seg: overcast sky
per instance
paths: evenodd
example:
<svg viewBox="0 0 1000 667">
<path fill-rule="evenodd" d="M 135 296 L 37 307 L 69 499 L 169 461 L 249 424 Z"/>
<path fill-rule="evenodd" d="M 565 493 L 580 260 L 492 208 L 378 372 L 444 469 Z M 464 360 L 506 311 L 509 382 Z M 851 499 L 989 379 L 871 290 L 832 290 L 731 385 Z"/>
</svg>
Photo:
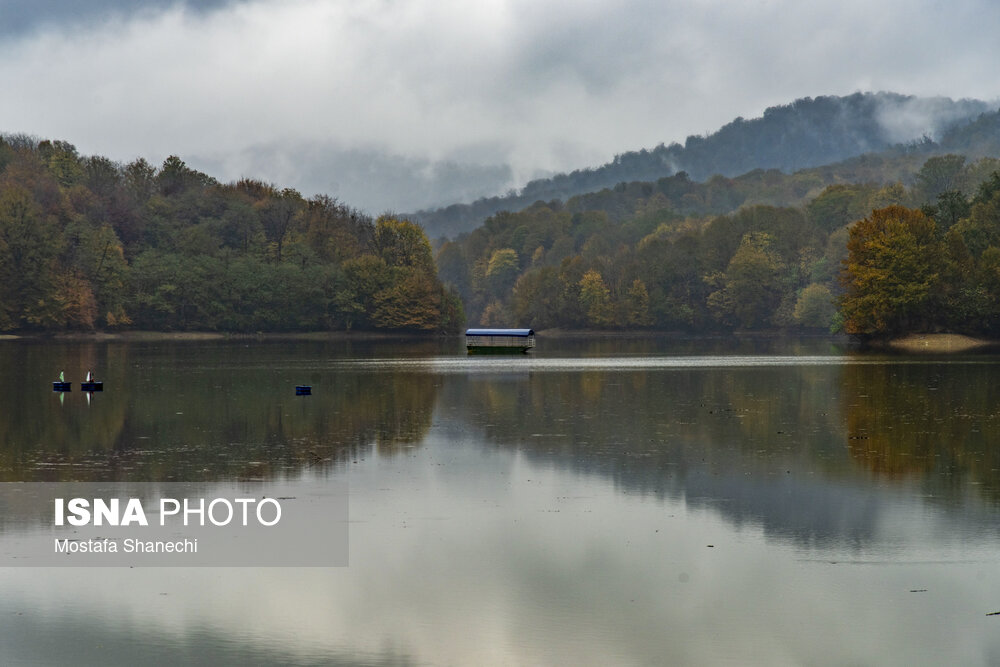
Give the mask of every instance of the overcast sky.
<svg viewBox="0 0 1000 667">
<path fill-rule="evenodd" d="M 82 152 L 127 161 L 142 156 L 157 164 L 172 153 L 223 181 L 249 176 L 301 189 L 307 196 L 322 191 L 369 210 L 410 210 L 442 198 L 479 195 L 544 173 L 600 165 L 619 153 L 712 132 L 737 116 L 758 117 L 766 107 L 808 96 L 885 90 L 907 94 L 1000 99 L 1000 4 L 992 0 L 555 0 L 0 0 L 0 130 L 70 141 Z"/>
</svg>

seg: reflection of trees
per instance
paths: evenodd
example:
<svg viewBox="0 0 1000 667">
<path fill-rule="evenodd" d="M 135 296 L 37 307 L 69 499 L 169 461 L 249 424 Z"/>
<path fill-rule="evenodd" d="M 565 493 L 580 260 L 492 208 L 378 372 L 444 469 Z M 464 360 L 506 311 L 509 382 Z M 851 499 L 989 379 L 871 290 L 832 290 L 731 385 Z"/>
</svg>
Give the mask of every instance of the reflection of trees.
<svg viewBox="0 0 1000 667">
<path fill-rule="evenodd" d="M 446 402 L 464 404 L 473 423 L 483 423 L 486 437 L 500 443 L 519 446 L 535 456 L 572 458 L 570 464 L 583 470 L 603 471 L 643 491 L 664 491 L 690 470 L 707 467 L 717 473 L 735 471 L 760 474 L 802 466 L 803 459 L 828 468 L 843 464 L 843 455 L 836 459 L 836 411 L 830 409 L 831 395 L 839 370 L 836 366 L 812 367 L 648 370 L 624 371 L 543 372 L 503 375 L 471 376 L 448 383 Z"/>
<path fill-rule="evenodd" d="M 482 429 L 485 439 L 504 447 L 515 447 L 534 461 L 609 479 L 625 493 L 639 493 L 682 500 L 689 508 L 710 509 L 736 524 L 759 524 L 766 534 L 806 544 L 833 541 L 863 542 L 872 536 L 876 523 L 868 495 L 846 478 L 851 471 L 840 445 L 840 429 L 835 408 L 840 367 L 834 366 L 808 367 L 641 370 L 472 375 L 447 382 L 441 401 L 462 406 L 469 423 Z"/>
<path fill-rule="evenodd" d="M 386 373 L 371 375 L 358 372 L 341 379 L 337 384 L 343 386 L 345 392 L 342 398 L 343 429 L 368 443 L 376 442 L 378 454 L 390 456 L 399 453 L 404 445 L 421 444 L 430 427 L 435 402 L 437 385 L 433 376 L 425 374 Z"/>
<path fill-rule="evenodd" d="M 445 405 L 460 405 L 470 428 L 480 429 L 486 441 L 517 449 L 534 460 L 608 478 L 626 491 L 682 498 L 693 507 L 706 502 L 734 523 L 759 522 L 768 533 L 785 535 L 807 543 L 846 536 L 861 543 L 876 529 L 879 502 L 867 473 L 859 473 L 856 462 L 883 472 L 919 474 L 929 494 L 952 506 L 967 502 L 970 490 L 980 489 L 997 499 L 1000 451 L 988 444 L 998 440 L 997 411 L 1000 391 L 989 389 L 990 365 L 897 365 L 809 365 L 651 370 L 536 372 L 472 375 L 450 378 L 442 392 Z M 862 453 L 855 443 L 869 445 Z"/>
<path fill-rule="evenodd" d="M 841 408 L 848 422 L 847 447 L 853 459 L 876 474 L 891 477 L 926 477 L 934 480 L 934 484 L 959 492 L 971 482 L 997 497 L 1000 490 L 1000 453 L 995 445 L 1000 437 L 1000 392 L 994 380 L 996 366 L 986 363 L 952 363 L 900 363 L 847 365 L 844 372 Z"/>
<path fill-rule="evenodd" d="M 29 354 L 0 354 L 0 370 L 5 378 L 23 378 L 0 389 L 5 419 L 0 422 L 0 478 L 11 480 L 205 480 L 231 478 L 254 479 L 296 474 L 299 470 L 347 463 L 372 454 L 393 455 L 406 444 L 421 444 L 430 426 L 437 392 L 435 379 L 430 375 L 392 372 L 365 373 L 359 368 L 321 371 L 293 369 L 298 357 L 275 346 L 188 343 L 179 345 L 65 345 L 54 354 L 52 345 L 24 346 Z M 105 379 L 105 393 L 95 395 L 89 407 L 77 384 L 89 367 Z M 64 367 L 76 385 L 61 406 L 49 382 Z M 294 397 L 293 385 L 305 382 L 313 384 L 313 396 Z M 324 358 L 323 347 L 308 358 Z"/>
</svg>

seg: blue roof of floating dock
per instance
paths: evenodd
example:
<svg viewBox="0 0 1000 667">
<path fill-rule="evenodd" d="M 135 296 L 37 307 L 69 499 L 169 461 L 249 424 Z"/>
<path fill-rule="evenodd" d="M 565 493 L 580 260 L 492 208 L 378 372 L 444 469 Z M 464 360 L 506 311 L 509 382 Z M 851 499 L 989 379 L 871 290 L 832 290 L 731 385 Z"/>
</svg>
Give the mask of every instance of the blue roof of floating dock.
<svg viewBox="0 0 1000 667">
<path fill-rule="evenodd" d="M 466 336 L 496 336 L 519 337 L 528 337 L 534 335 L 535 332 L 531 329 L 467 329 Z"/>
</svg>

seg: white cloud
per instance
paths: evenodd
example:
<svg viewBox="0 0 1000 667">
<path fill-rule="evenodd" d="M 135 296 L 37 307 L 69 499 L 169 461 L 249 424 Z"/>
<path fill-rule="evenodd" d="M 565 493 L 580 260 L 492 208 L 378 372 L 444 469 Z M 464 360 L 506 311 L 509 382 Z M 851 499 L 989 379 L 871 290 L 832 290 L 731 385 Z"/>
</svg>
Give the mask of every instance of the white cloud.
<svg viewBox="0 0 1000 667">
<path fill-rule="evenodd" d="M 341 151 L 377 151 L 411 160 L 454 160 L 487 165 L 510 164 L 518 181 L 544 170 L 564 170 L 604 162 L 616 153 L 713 131 L 736 116 L 754 117 L 766 107 L 806 96 L 886 89 L 911 94 L 996 98 L 1000 92 L 991 68 L 1000 58 L 1000 6 L 972 0 L 947 3 L 851 0 L 817 3 L 776 0 L 742 4 L 717 0 L 655 1 L 419 0 L 357 0 L 348 3 L 319 0 L 258 0 L 198 12 L 180 5 L 158 13 L 113 14 L 102 22 L 56 25 L 0 41 L 0 129 L 72 141 L 83 151 L 127 160 L 141 155 L 157 161 L 169 154 L 230 167 L 221 178 L 270 175 L 238 173 L 240 155 L 255 147 L 337 146 Z"/>
</svg>

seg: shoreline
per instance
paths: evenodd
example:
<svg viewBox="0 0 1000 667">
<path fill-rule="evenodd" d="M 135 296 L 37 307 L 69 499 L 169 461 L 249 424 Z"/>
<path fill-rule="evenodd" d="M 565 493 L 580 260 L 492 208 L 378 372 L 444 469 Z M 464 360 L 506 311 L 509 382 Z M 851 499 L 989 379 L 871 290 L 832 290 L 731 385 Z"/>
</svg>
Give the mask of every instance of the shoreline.
<svg viewBox="0 0 1000 667">
<path fill-rule="evenodd" d="M 7 341 L 155 342 L 264 341 L 422 341 L 440 339 L 462 338 L 464 332 L 451 335 L 434 332 L 323 331 L 307 332 L 264 332 L 246 333 L 224 332 L 179 332 L 133 331 L 111 332 L 92 331 L 88 332 L 75 332 L 12 334 L 0 334 L 0 342 Z M 550 339 L 646 339 L 653 338 L 678 340 L 769 339 L 829 340 L 835 342 L 858 344 L 858 339 L 844 334 L 819 334 L 766 331 L 714 332 L 702 335 L 673 331 L 571 330 L 555 328 L 537 331 L 538 337 Z M 908 353 L 939 354 L 961 353 L 988 348 L 1000 348 L 1000 341 L 975 338 L 959 334 L 909 334 L 898 338 L 888 339 L 871 339 L 861 342 L 862 348 Z"/>
<path fill-rule="evenodd" d="M 891 339 L 874 346 L 885 347 L 893 350 L 914 353 L 960 353 L 984 348 L 1000 346 L 1000 342 L 975 338 L 959 334 L 911 334 L 900 338 Z"/>
<path fill-rule="evenodd" d="M 122 332 L 80 332 L 34 333 L 21 335 L 7 334 L 0 335 L 0 340 L 51 341 L 120 342 L 206 341 L 247 340 L 354 340 L 358 341 L 371 340 L 424 340 L 440 338 L 447 338 L 452 336 L 429 332 L 378 332 L 356 331 L 278 332 L 237 333 L 231 332 L 168 332 L 146 331 L 126 331 Z"/>
</svg>

